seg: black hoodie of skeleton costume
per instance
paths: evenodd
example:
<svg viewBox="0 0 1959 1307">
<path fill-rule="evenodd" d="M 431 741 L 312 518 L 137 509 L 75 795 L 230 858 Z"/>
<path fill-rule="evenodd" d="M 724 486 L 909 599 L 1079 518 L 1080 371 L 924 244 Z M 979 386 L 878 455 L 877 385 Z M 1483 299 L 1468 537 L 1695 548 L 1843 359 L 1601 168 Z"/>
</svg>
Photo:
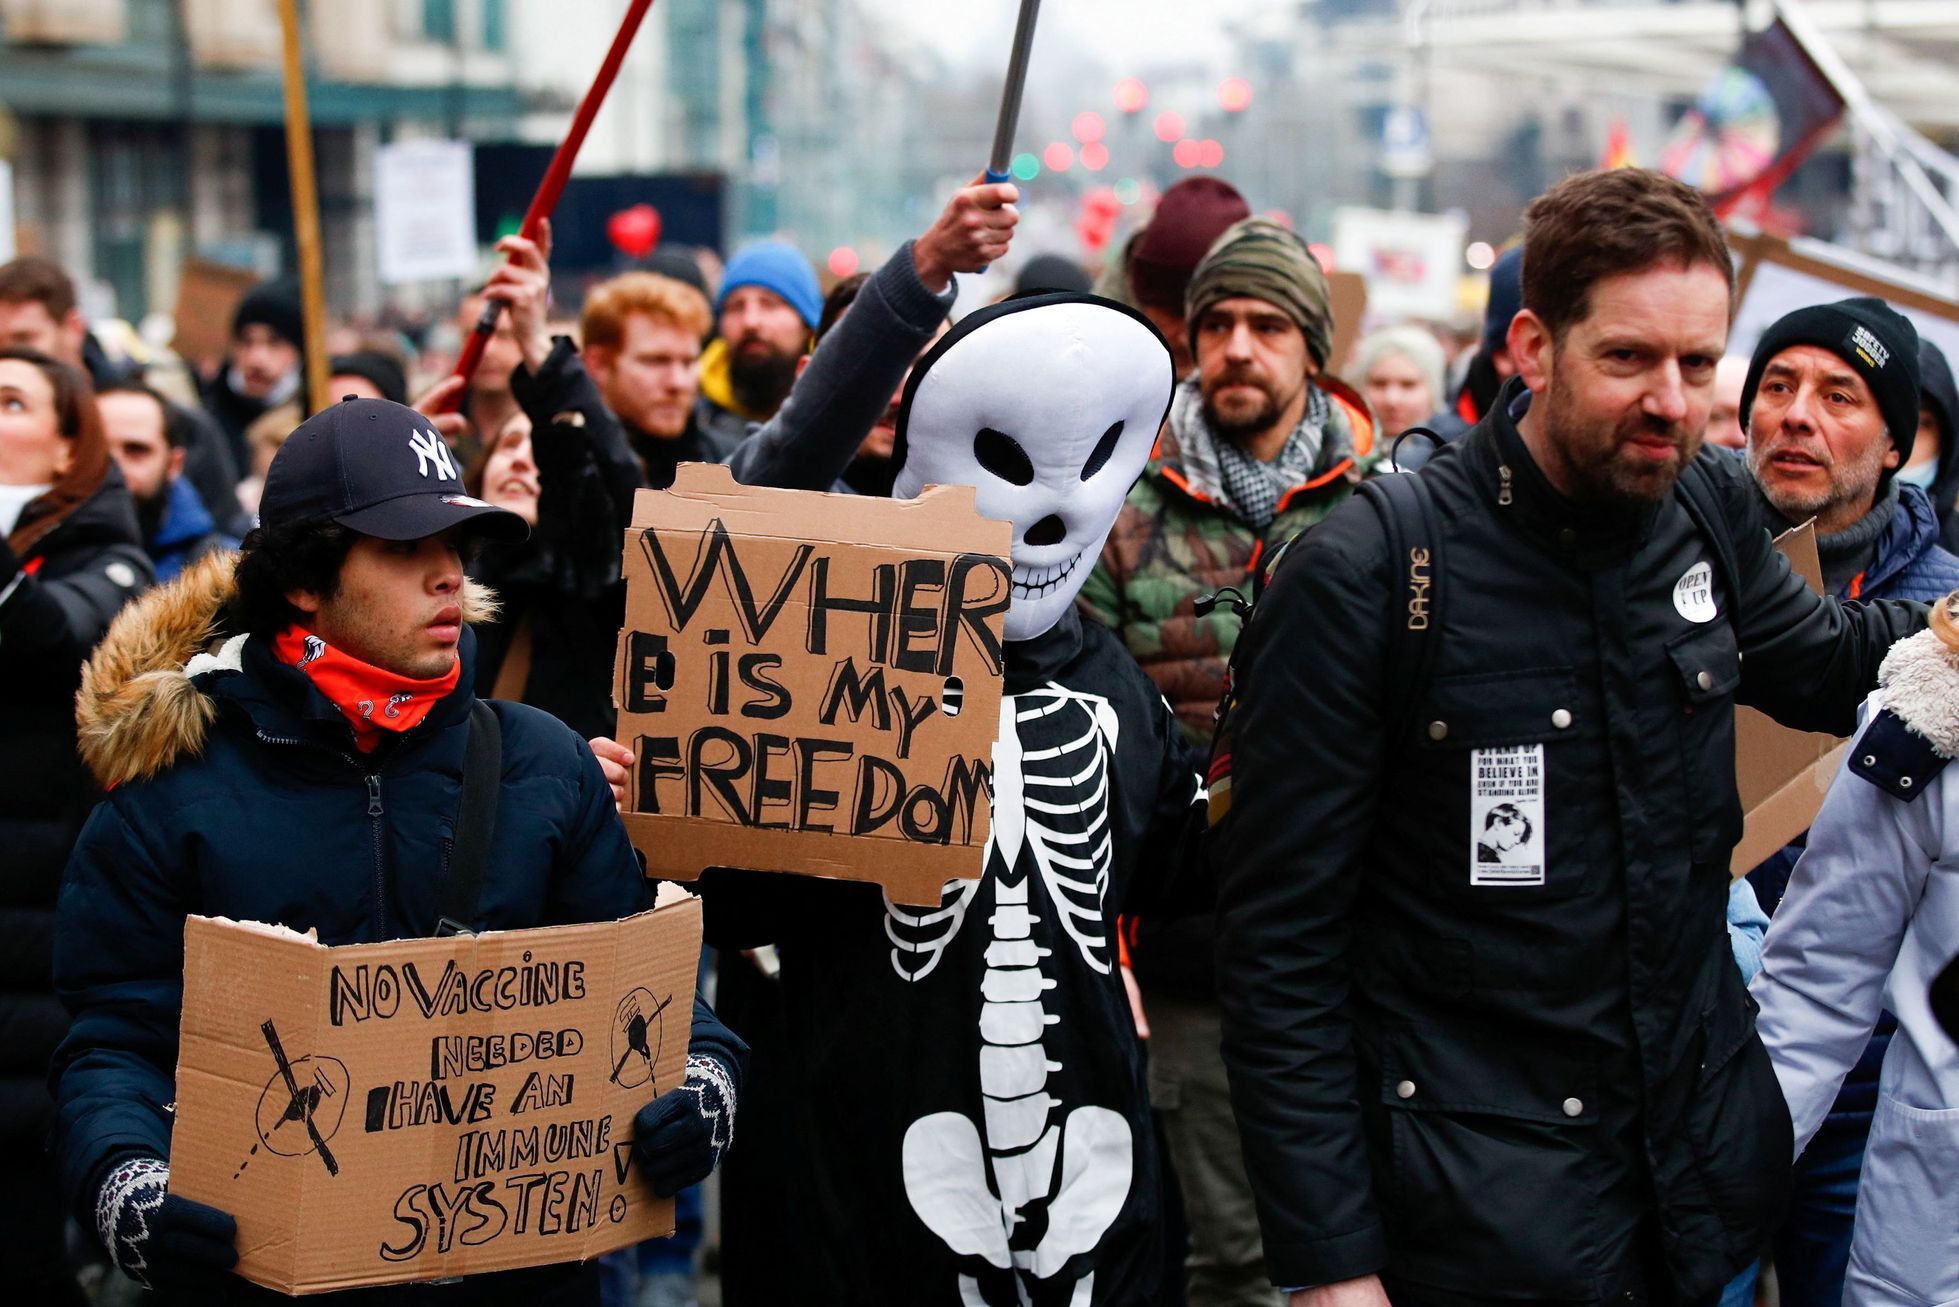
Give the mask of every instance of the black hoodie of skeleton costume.
<svg viewBox="0 0 1959 1307">
<path fill-rule="evenodd" d="M 895 907 L 873 886 L 734 872 L 712 872 L 701 881 L 710 940 L 725 946 L 778 945 L 799 1149 L 785 1162 L 813 1234 L 797 1276 L 813 1303 L 1128 1304 L 1149 1300 L 1160 1270 L 1159 1176 L 1139 1044 L 1118 967 L 1117 916 L 1202 907 L 1209 893 L 1195 860 L 1204 799 L 1198 767 L 1159 692 L 1107 630 L 1080 621 L 1068 592 L 1048 629 L 1006 644 L 1001 740 L 992 759 L 993 829 L 982 879 L 951 882 L 937 909 Z M 1124 401 L 1140 448 L 1114 457 L 1110 418 L 1076 393 L 1056 402 L 1055 424 L 1008 421 L 1016 403 L 1025 418 L 1042 370 L 1076 379 L 1096 366 L 1099 330 L 1127 331 L 1136 314 L 1085 295 L 1014 301 L 969 316 L 922 360 L 907 391 L 898 458 L 918 457 L 915 409 L 937 366 L 978 332 L 1028 310 L 1075 305 L 1079 350 L 1032 348 L 990 371 L 1016 390 L 976 396 L 974 416 L 952 429 L 1018 436 L 1038 479 L 1015 490 L 1017 603 L 1024 585 L 1021 543 L 1041 520 L 1039 467 L 1063 448 L 1067 477 L 1084 486 L 1104 467 L 1120 482 L 1106 521 L 1080 534 L 1089 566 L 1156 429 L 1170 391 L 1167 346 L 1155 406 Z M 1070 415 L 1086 440 L 1069 442 Z"/>
</svg>

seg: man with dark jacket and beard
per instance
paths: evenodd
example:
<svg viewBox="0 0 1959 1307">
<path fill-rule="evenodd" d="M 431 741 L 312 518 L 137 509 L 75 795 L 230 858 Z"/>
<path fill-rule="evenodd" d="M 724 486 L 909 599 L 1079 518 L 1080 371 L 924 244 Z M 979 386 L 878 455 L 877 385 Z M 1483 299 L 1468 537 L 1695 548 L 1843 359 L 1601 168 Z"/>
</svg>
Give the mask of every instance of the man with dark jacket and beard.
<svg viewBox="0 0 1959 1307">
<path fill-rule="evenodd" d="M 1242 638 L 1229 808 L 1219 827 L 1219 973 L 1228 1066 L 1272 1273 L 1298 1306 L 1709 1302 L 1759 1251 L 1786 1194 L 1792 1129 L 1723 928 L 1729 861 L 1742 822 L 1734 784 L 1734 706 L 1745 702 L 1801 729 L 1848 731 L 1886 649 L 1920 622 L 1918 605 L 1841 606 L 1811 592 L 1772 548 L 1739 460 L 1698 452 L 1733 306 L 1732 262 L 1719 226 L 1698 192 L 1652 171 L 1624 169 L 1571 176 L 1528 208 L 1520 310 L 1507 337 L 1519 373 L 1472 431 L 1417 475 L 1431 511 L 1395 514 L 1406 556 L 1391 556 L 1382 512 L 1348 503 L 1286 553 Z M 1531 832 L 1497 864 L 1478 861 L 1475 841 L 1500 805 L 1513 804 Z M 1389 688 L 1390 666 L 1407 658 L 1423 670 Z"/>
<path fill-rule="evenodd" d="M 130 500 L 104 441 L 92 390 L 81 370 L 33 351 L 0 348 L 0 850 L 0 1065 L 0 1258 L 10 1292 L 24 1302 L 80 1305 L 82 1298 L 63 1260 L 63 1210 L 45 1141 L 54 1108 L 45 1084 L 47 1063 L 69 1024 L 52 986 L 52 936 L 57 887 L 73 841 L 98 794 L 76 756 L 75 696 L 81 667 L 119 609 L 153 579 Z"/>
</svg>

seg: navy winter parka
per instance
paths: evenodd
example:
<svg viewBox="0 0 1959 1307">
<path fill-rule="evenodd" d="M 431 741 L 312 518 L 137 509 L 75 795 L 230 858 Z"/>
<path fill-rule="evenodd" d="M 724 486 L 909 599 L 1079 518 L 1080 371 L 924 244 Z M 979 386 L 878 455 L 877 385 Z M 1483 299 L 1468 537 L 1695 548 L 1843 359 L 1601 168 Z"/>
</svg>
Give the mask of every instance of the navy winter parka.
<svg viewBox="0 0 1959 1307">
<path fill-rule="evenodd" d="M 93 663 L 81 697 L 82 751 L 110 792 L 85 825 L 61 887 L 55 938 L 55 986 L 75 1019 L 51 1071 L 58 1112 L 53 1142 L 65 1191 L 87 1225 L 99 1182 L 118 1158 L 137 1152 L 168 1158 L 182 988 L 184 917 L 196 913 L 316 929 L 323 944 L 337 945 L 434 934 L 459 796 L 472 693 L 473 634 L 464 635 L 459 685 L 416 727 L 366 756 L 356 750 L 344 719 L 302 673 L 277 661 L 265 639 L 239 637 L 186 663 L 187 648 L 229 588 L 228 558 L 198 565 L 124 614 Z M 549 715 L 519 704 L 492 702 L 502 729 L 502 779 L 493 840 L 472 930 L 497 930 L 617 919 L 651 904 L 605 779 L 584 741 Z M 582 1302 L 589 1273 L 566 1265 L 520 1274 L 527 1302 Z M 715 1056 L 738 1080 L 744 1048 L 696 998 L 690 1052 Z M 490 1285 L 518 1289 L 502 1277 L 475 1277 L 449 1289 L 413 1288 L 415 1303 L 482 1300 Z M 257 1301 L 263 1293 L 240 1279 L 235 1302 Z M 389 1290 L 359 1292 L 362 1304 L 387 1301 Z M 466 617 L 484 609 L 474 593 L 465 596 Z"/>
</svg>

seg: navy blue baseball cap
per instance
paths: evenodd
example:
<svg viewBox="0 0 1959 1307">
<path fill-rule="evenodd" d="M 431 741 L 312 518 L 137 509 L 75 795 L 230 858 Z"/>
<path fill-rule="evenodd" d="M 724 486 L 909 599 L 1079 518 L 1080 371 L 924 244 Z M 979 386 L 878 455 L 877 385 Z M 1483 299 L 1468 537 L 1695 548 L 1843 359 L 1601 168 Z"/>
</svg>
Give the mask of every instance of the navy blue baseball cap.
<svg viewBox="0 0 1959 1307">
<path fill-rule="evenodd" d="M 425 414 L 391 401 L 349 397 L 301 422 L 275 455 L 265 478 L 259 510 L 261 524 L 271 527 L 328 519 L 355 531 L 384 540 L 409 541 L 435 535 L 466 523 L 492 539 L 523 540 L 529 526 L 517 515 L 466 493 L 454 455 Z"/>
</svg>

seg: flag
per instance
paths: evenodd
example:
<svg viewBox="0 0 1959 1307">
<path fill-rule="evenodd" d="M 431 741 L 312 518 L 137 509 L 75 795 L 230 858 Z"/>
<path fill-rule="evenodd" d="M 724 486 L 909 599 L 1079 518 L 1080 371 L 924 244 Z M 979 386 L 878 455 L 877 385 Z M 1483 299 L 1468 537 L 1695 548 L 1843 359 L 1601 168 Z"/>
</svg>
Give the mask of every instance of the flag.
<svg viewBox="0 0 1959 1307">
<path fill-rule="evenodd" d="M 1632 151 L 1627 123 L 1623 118 L 1614 118 L 1610 124 L 1605 151 L 1600 167 L 1604 169 L 1613 169 L 1637 166 L 1637 161 Z"/>
<path fill-rule="evenodd" d="M 1722 71 L 1678 122 L 1662 155 L 1661 170 L 1706 192 L 1718 213 L 1728 213 L 1753 192 L 1770 193 L 1800 165 L 1837 124 L 1845 108 L 1841 97 L 1791 30 L 1780 18 L 1745 40 L 1734 64 Z"/>
</svg>

